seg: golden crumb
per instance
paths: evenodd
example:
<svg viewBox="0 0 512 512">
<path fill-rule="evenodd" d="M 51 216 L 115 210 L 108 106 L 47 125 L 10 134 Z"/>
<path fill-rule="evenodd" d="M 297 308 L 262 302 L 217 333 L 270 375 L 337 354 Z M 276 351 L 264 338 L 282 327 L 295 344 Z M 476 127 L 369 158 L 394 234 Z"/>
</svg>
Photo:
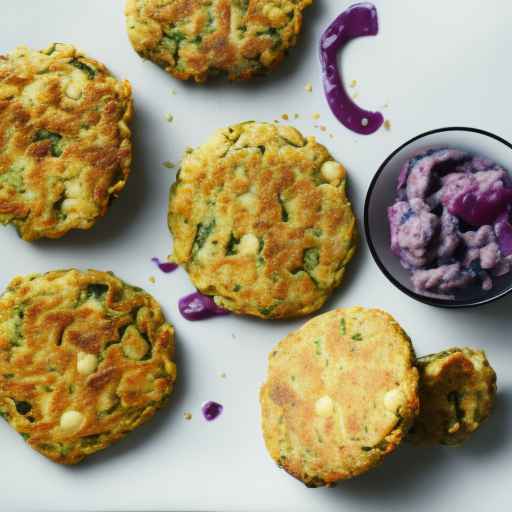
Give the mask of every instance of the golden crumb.
<svg viewBox="0 0 512 512">
<path fill-rule="evenodd" d="M 314 113 L 312 116 L 313 120 L 317 120 L 320 119 L 320 114 L 318 113 Z"/>
<path fill-rule="evenodd" d="M 305 86 L 304 88 L 306 92 L 311 92 L 313 91 L 313 87 L 311 83 L 309 81 Z"/>
<path fill-rule="evenodd" d="M 352 88 L 356 87 L 357 85 L 357 79 L 356 81 L 355 79 L 351 81 L 350 86 Z"/>
<path fill-rule="evenodd" d="M 165 117 L 166 121 L 168 122 L 172 122 L 174 120 L 174 116 L 170 113 L 167 113 Z"/>
<path fill-rule="evenodd" d="M 154 276 L 150 276 L 149 278 L 149 282 L 153 284 L 157 283 L 156 282 L 156 280 Z"/>
<path fill-rule="evenodd" d="M 385 120 L 383 125 L 385 129 L 389 131 L 391 128 L 391 122 L 389 120 Z"/>
<path fill-rule="evenodd" d="M 168 169 L 173 169 L 175 168 L 175 164 L 169 161 L 166 161 L 162 163 L 163 167 L 167 168 Z"/>
<path fill-rule="evenodd" d="M 284 120 L 288 120 L 289 118 L 288 114 L 284 114 L 280 117 Z"/>
<path fill-rule="evenodd" d="M 224 379 L 228 376 L 225 374 L 227 373 L 223 372 L 221 374 L 220 372 L 220 377 Z"/>
<path fill-rule="evenodd" d="M 322 125 L 321 124 L 320 129 L 323 133 L 324 132 L 327 130 L 326 126 Z"/>
<path fill-rule="evenodd" d="M 192 419 L 192 414 L 189 412 L 185 412 L 183 415 L 185 420 L 189 421 L 190 420 Z"/>
</svg>

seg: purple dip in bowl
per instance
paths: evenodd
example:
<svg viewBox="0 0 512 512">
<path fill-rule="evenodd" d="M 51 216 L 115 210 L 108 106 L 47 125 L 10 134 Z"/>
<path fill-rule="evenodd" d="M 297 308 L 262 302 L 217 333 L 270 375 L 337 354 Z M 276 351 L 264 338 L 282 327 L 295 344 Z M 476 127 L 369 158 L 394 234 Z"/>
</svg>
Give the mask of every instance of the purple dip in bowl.
<svg viewBox="0 0 512 512">
<path fill-rule="evenodd" d="M 454 299 L 465 289 L 472 286 L 480 286 L 484 291 L 492 290 L 494 278 L 510 273 L 512 269 L 512 180 L 506 169 L 483 157 L 455 149 L 443 148 L 433 148 L 416 155 L 403 165 L 398 180 L 396 202 L 387 210 L 391 237 L 391 250 L 400 260 L 401 265 L 410 272 L 416 294 L 445 299 Z"/>
</svg>

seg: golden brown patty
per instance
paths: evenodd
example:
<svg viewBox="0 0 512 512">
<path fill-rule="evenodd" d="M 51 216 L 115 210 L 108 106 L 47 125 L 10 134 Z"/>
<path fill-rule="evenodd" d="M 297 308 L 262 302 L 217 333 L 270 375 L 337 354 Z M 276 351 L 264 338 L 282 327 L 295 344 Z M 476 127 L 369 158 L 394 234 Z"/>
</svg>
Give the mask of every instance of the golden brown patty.
<svg viewBox="0 0 512 512">
<path fill-rule="evenodd" d="M 267 318 L 281 318 L 308 314 L 322 306 L 334 288 L 339 285 L 355 248 L 355 219 L 345 192 L 346 180 L 345 169 L 333 159 L 325 147 L 317 143 L 313 137 L 305 138 L 292 127 L 263 123 L 247 122 L 220 130 L 205 144 L 185 155 L 177 180 L 171 191 L 169 211 L 169 225 L 174 238 L 174 261 L 184 266 L 199 292 L 213 296 L 217 304 L 235 312 Z"/>
<path fill-rule="evenodd" d="M 246 79 L 275 67 L 283 58 L 289 48 L 295 45 L 302 23 L 302 11 L 314 0 L 126 0 L 127 29 L 133 47 L 143 57 L 152 60 L 178 79 L 194 78 L 199 83 L 214 75 L 226 75 L 231 80 Z"/>
<path fill-rule="evenodd" d="M 22 46 L 5 56 L 0 56 L 0 223 L 15 225 L 23 239 L 32 240 L 43 237 L 58 238 L 75 228 L 88 229 L 106 212 L 111 198 L 118 195 L 125 185 L 131 162 L 131 135 L 128 126 L 132 113 L 131 89 L 128 81 L 117 81 L 102 64 L 87 57 L 69 45 L 54 44 L 44 51 L 34 51 Z"/>
<path fill-rule="evenodd" d="M 270 355 L 267 380 L 260 393 L 263 434 L 268 451 L 279 466 L 309 486 L 329 485 L 334 482 L 361 474 L 375 466 L 400 443 L 413 421 L 418 409 L 417 381 L 418 373 L 414 366 L 414 353 L 409 338 L 392 317 L 383 311 L 357 308 L 338 309 L 316 317 L 282 340 Z"/>
<path fill-rule="evenodd" d="M 418 366 L 420 373 L 420 413 L 409 436 L 412 441 L 418 443 L 439 443 L 447 445 L 458 445 L 464 442 L 481 424 L 489 416 L 495 400 L 496 392 L 496 376 L 483 351 L 466 348 L 453 348 L 443 352 L 423 357 L 418 360 Z"/>
<path fill-rule="evenodd" d="M 0 413 L 27 441 L 33 448 L 54 461 L 66 464 L 73 464 L 116 441 L 151 417 L 172 391 L 177 369 L 172 361 L 174 350 L 174 331 L 164 318 L 157 302 L 141 289 L 127 285 L 110 273 L 95 271 L 65 270 L 14 278 L 0 299 Z"/>
</svg>

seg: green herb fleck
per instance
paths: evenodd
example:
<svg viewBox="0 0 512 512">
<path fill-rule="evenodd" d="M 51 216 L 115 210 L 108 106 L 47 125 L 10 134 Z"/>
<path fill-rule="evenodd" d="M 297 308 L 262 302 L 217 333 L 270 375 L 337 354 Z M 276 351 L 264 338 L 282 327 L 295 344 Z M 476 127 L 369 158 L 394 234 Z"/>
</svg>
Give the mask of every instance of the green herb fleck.
<svg viewBox="0 0 512 512">
<path fill-rule="evenodd" d="M 362 341 L 363 338 L 361 334 L 359 333 L 357 333 L 353 335 L 352 338 L 355 341 Z"/>
<path fill-rule="evenodd" d="M 34 141 L 36 142 L 44 140 L 51 140 L 51 153 L 53 157 L 60 157 L 63 151 L 61 147 L 61 141 L 62 137 L 60 134 L 56 133 L 44 129 L 39 131 L 35 133 Z"/>
<path fill-rule="evenodd" d="M 321 339 L 318 339 L 314 341 L 314 342 L 316 349 L 316 355 L 319 356 L 320 356 L 322 352 L 321 345 Z"/>
<path fill-rule="evenodd" d="M 341 336 L 344 336 L 346 333 L 346 322 L 344 318 L 343 317 L 340 321 L 340 325 L 339 330 Z"/>
<path fill-rule="evenodd" d="M 312 248 L 304 250 L 304 266 L 305 270 L 309 273 L 314 271 L 317 266 L 319 262 L 319 256 L 320 256 L 318 248 Z"/>
<path fill-rule="evenodd" d="M 198 224 L 197 229 L 196 236 L 193 245 L 193 254 L 197 253 L 204 245 L 207 239 L 214 229 L 215 227 L 215 220 L 212 220 L 208 225 Z"/>
<path fill-rule="evenodd" d="M 88 65 L 77 59 L 70 60 L 70 64 L 83 72 L 87 75 L 89 80 L 95 79 L 94 78 L 97 72 L 93 68 Z"/>
</svg>

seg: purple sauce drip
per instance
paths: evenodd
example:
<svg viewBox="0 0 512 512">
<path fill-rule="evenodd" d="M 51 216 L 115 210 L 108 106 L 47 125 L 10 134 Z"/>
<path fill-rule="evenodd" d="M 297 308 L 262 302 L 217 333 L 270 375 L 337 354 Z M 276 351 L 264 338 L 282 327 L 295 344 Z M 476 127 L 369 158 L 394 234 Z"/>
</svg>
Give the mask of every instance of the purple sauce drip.
<svg viewBox="0 0 512 512">
<path fill-rule="evenodd" d="M 209 402 L 204 403 L 202 407 L 202 411 L 204 418 L 208 421 L 212 421 L 216 419 L 221 414 L 223 410 L 223 406 L 217 402 L 211 401 L 207 401 Z"/>
<path fill-rule="evenodd" d="M 380 112 L 371 112 L 360 108 L 351 100 L 344 88 L 337 62 L 337 54 L 350 40 L 362 36 L 375 36 L 378 32 L 378 22 L 377 11 L 374 5 L 370 3 L 359 3 L 353 5 L 337 17 L 322 34 L 320 45 L 320 57 L 322 68 L 324 89 L 327 101 L 332 112 L 339 121 L 347 128 L 359 134 L 366 135 L 372 134 L 380 128 L 383 123 L 384 119 Z"/>
<path fill-rule="evenodd" d="M 216 305 L 212 298 L 204 295 L 198 292 L 195 292 L 180 299 L 178 304 L 180 312 L 184 318 L 190 321 L 196 321 L 218 316 L 229 315 L 228 311 Z"/>
<path fill-rule="evenodd" d="M 166 262 L 161 262 L 158 257 L 154 257 L 150 260 L 153 262 L 157 265 L 162 272 L 166 273 L 170 273 L 174 271 L 178 268 L 178 265 L 174 263 Z"/>
</svg>

